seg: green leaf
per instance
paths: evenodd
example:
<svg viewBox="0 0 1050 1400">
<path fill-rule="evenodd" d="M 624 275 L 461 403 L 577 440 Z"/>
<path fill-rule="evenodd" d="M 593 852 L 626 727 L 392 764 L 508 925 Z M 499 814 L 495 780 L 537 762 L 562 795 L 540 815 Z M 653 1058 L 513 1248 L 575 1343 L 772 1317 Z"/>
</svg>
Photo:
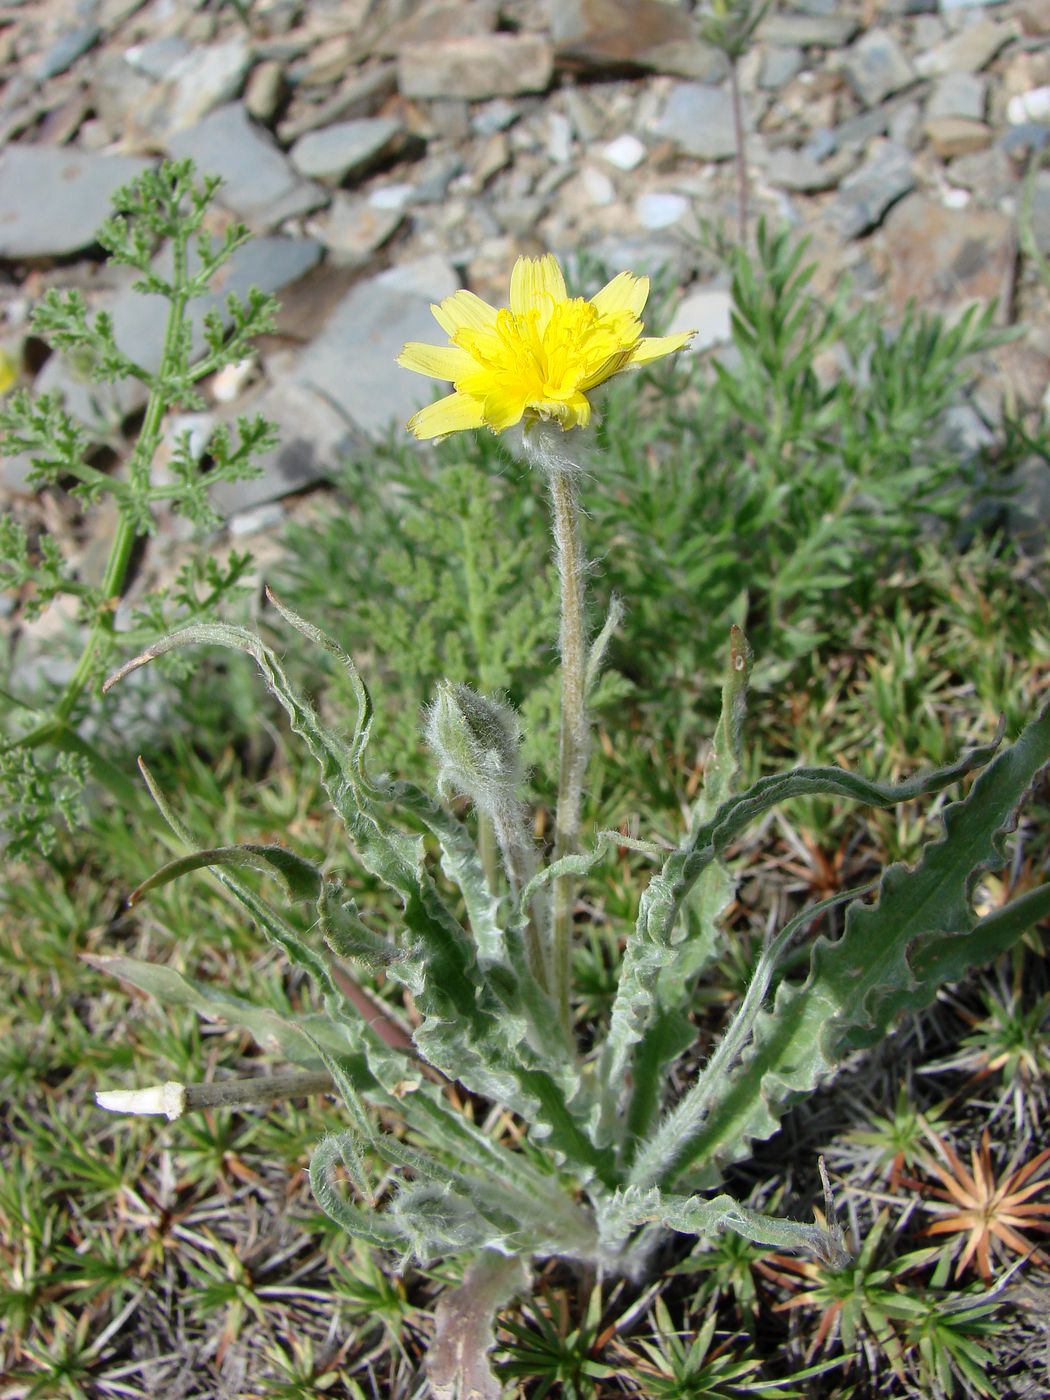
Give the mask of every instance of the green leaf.
<svg viewBox="0 0 1050 1400">
<path fill-rule="evenodd" d="M 945 980 L 956 979 L 995 955 L 1047 910 L 1046 888 L 1030 893 L 1012 914 L 1009 908 L 978 922 L 969 895 L 977 876 L 1005 863 L 1004 841 L 1029 786 L 1050 758 L 1050 704 L 1027 727 L 1014 744 L 1002 750 L 974 782 L 966 798 L 944 810 L 944 836 L 928 845 L 914 870 L 897 863 L 884 873 L 875 904 L 853 903 L 847 911 L 844 934 L 836 943 L 822 937 L 815 946 L 805 985 L 780 984 L 772 1011 L 758 1015 L 754 1039 L 737 1071 L 728 1077 L 702 1128 L 681 1140 L 664 1179 L 669 1179 L 695 1161 L 724 1163 L 745 1156 L 751 1141 L 770 1136 L 786 1106 L 830 1077 L 848 1051 L 883 1040 L 900 1013 L 929 1004 Z"/>
<path fill-rule="evenodd" d="M 148 893 L 169 883 L 183 875 L 202 868 L 225 866 L 252 868 L 268 874 L 277 874 L 288 898 L 317 900 L 320 895 L 322 878 L 320 872 L 313 864 L 286 848 L 274 845 L 241 844 L 229 847 L 206 849 L 189 854 L 167 864 L 136 888 L 128 898 L 129 905 L 134 905 Z"/>
<path fill-rule="evenodd" d="M 345 1032 L 323 1015 L 306 1016 L 295 1022 L 270 1009 L 200 983 L 169 967 L 133 958 L 84 954 L 82 959 L 93 967 L 155 997 L 164 1007 L 188 1007 L 207 1020 L 248 1030 L 262 1049 L 297 1064 L 317 1068 L 320 1060 L 319 1046 L 324 1043 L 330 1052 L 347 1053 Z"/>
</svg>

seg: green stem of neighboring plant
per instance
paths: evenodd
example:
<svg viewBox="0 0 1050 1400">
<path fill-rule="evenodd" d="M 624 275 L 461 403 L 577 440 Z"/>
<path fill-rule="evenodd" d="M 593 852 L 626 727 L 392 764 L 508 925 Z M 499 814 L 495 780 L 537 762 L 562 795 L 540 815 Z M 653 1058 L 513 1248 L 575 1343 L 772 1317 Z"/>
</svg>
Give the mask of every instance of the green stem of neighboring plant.
<svg viewBox="0 0 1050 1400">
<path fill-rule="evenodd" d="M 746 135 L 744 126 L 737 57 L 730 55 L 729 67 L 731 100 L 734 129 L 735 158 L 738 190 L 738 235 L 741 246 L 746 244 L 747 238 L 749 211 L 749 186 L 747 168 Z"/>
<path fill-rule="evenodd" d="M 561 704 L 558 793 L 555 828 L 554 861 L 574 853 L 578 846 L 582 789 L 587 760 L 588 736 L 586 712 L 586 652 L 584 628 L 584 560 L 579 527 L 579 507 L 572 469 L 554 467 L 549 472 L 557 562 L 561 585 Z M 553 881 L 552 906 L 552 989 L 565 1030 L 571 1032 L 570 986 L 575 880 L 566 874 Z"/>
</svg>

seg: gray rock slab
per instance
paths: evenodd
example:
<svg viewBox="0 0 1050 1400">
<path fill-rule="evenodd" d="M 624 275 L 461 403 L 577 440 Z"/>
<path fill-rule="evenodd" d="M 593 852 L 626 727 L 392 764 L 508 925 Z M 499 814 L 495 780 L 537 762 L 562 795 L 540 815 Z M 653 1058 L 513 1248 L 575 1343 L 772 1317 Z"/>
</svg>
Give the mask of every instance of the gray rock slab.
<svg viewBox="0 0 1050 1400">
<path fill-rule="evenodd" d="M 321 259 L 322 246 L 313 240 L 261 236 L 240 247 L 217 277 L 208 295 L 190 301 L 187 315 L 191 328 L 191 356 L 196 359 L 204 349 L 203 322 L 208 311 L 216 312 L 228 323 L 226 299 L 231 293 L 243 299 L 252 287 L 275 294 L 309 271 Z M 138 379 L 113 386 L 92 384 L 76 374 L 62 354 L 52 355 L 34 381 L 36 392 L 60 392 L 68 411 L 91 430 L 104 436 L 111 430 L 114 419 L 118 422 L 144 404 L 148 390 Z M 117 293 L 100 299 L 94 308 L 111 314 L 117 345 L 148 372 L 155 372 L 161 362 L 168 304 L 163 298 L 134 291 L 129 284 Z M 157 264 L 163 275 L 171 275 L 170 252 L 159 255 Z"/>
<path fill-rule="evenodd" d="M 842 64 L 843 71 L 858 97 L 869 107 L 874 107 L 889 96 L 914 82 L 917 75 L 910 61 L 891 34 L 884 30 L 872 29 L 852 45 L 845 55 Z"/>
<path fill-rule="evenodd" d="M 323 187 L 301 179 L 267 133 L 251 121 L 240 103 L 231 103 L 218 108 L 193 127 L 171 138 L 167 152 L 174 158 L 192 157 L 199 169 L 221 176 L 223 183 L 218 196 L 220 202 L 257 231 L 269 231 L 286 219 L 319 208 L 330 197 Z"/>
<path fill-rule="evenodd" d="M 321 240 L 328 251 L 329 261 L 336 265 L 353 266 L 366 262 L 374 251 L 385 243 L 404 220 L 404 207 L 377 207 L 362 197 L 338 193 L 325 215 L 308 223 L 307 231 Z"/>
<path fill-rule="evenodd" d="M 771 45 L 763 50 L 758 82 L 761 89 L 775 91 L 785 86 L 801 71 L 804 65 L 804 57 L 802 49 L 796 46 L 783 46 Z"/>
<path fill-rule="evenodd" d="M 78 252 L 94 243 L 97 230 L 111 211 L 110 200 L 116 189 L 146 169 L 150 162 L 140 158 L 81 152 L 73 149 L 34 145 L 10 145 L 0 155 L 0 259 L 62 256 Z"/>
<path fill-rule="evenodd" d="M 173 34 L 127 48 L 124 53 L 124 61 L 136 71 L 159 82 L 167 82 L 192 52 L 192 46 L 185 40 Z"/>
<path fill-rule="evenodd" d="M 101 36 L 102 30 L 98 24 L 89 22 L 78 25 L 65 31 L 45 53 L 37 67 L 34 76 L 38 83 L 44 82 L 68 70 L 75 61 L 92 48 Z"/>
<path fill-rule="evenodd" d="M 371 116 L 397 89 L 396 63 L 384 63 L 360 75 L 354 75 L 337 88 L 331 96 L 299 113 L 278 123 L 277 134 L 282 143 L 291 145 L 308 132 L 329 126 L 338 121 Z"/>
<path fill-rule="evenodd" d="M 364 449 L 367 441 L 329 395 L 294 377 L 268 387 L 246 403 L 238 405 L 238 413 L 261 414 L 277 426 L 279 445 L 260 459 L 261 475 L 247 480 L 217 483 L 209 495 L 214 508 L 227 517 L 238 517 L 333 475 L 349 456 Z"/>
<path fill-rule="evenodd" d="M 927 119 L 947 117 L 960 117 L 979 121 L 984 119 L 987 94 L 987 81 L 975 74 L 958 72 L 947 74 L 938 79 L 927 102 L 925 112 Z"/>
<path fill-rule="evenodd" d="M 290 153 L 291 163 L 302 176 L 340 185 L 345 179 L 362 173 L 392 152 L 405 131 L 400 123 L 392 119 L 375 117 L 350 120 L 305 134 L 295 144 Z"/>
<path fill-rule="evenodd" d="M 694 336 L 688 348 L 690 353 L 699 353 L 716 345 L 728 343 L 732 337 L 731 315 L 733 302 L 730 292 L 726 288 L 714 286 L 694 289 L 681 301 L 665 333 L 672 334 L 693 330 Z"/>
<path fill-rule="evenodd" d="M 414 44 L 403 47 L 398 58 L 398 85 L 403 96 L 423 99 L 455 96 L 465 100 L 483 100 L 491 97 L 543 92 L 549 86 L 553 72 L 553 50 L 549 42 L 539 34 L 496 33 L 470 36 L 430 45 Z"/>
<path fill-rule="evenodd" d="M 1015 34 L 1011 24 L 997 21 L 987 16 L 983 16 L 937 46 L 918 55 L 915 66 L 922 76 L 935 76 L 952 72 L 974 73 L 980 71 Z"/>
<path fill-rule="evenodd" d="M 457 291 L 460 284 L 451 266 L 437 254 L 416 261 L 402 264 L 354 286 L 338 304 L 319 335 L 300 357 L 293 378 L 326 396 L 352 426 L 371 437 L 381 437 L 434 399 L 439 383 L 401 368 L 394 360 L 407 339 L 444 345 L 446 338 L 430 312 L 430 305 Z"/>
<path fill-rule="evenodd" d="M 864 165 L 843 180 L 837 197 L 827 217 L 840 234 L 846 238 L 857 237 L 876 226 L 890 206 L 910 191 L 915 186 L 915 175 L 910 150 L 887 141 Z"/>
<path fill-rule="evenodd" d="M 852 16 L 829 14 L 799 14 L 775 13 L 768 16 L 758 27 L 757 36 L 760 41 L 772 44 L 803 47 L 840 48 L 851 41 L 860 27 L 859 20 Z"/>
<path fill-rule="evenodd" d="M 846 152 L 826 161 L 817 161 L 810 153 L 788 149 L 780 149 L 771 152 L 766 177 L 774 187 L 801 193 L 814 193 L 834 188 L 853 165 L 853 158 Z"/>
<path fill-rule="evenodd" d="M 674 141 L 681 151 L 697 159 L 717 161 L 733 157 L 736 147 L 730 91 L 728 85 L 710 86 L 693 83 L 677 83 L 662 110 L 650 129 L 653 136 Z"/>
<path fill-rule="evenodd" d="M 238 36 L 224 42 L 195 48 L 174 66 L 170 75 L 173 88 L 171 97 L 169 131 L 177 132 L 195 125 L 216 107 L 235 98 L 241 90 L 251 63 L 251 54 L 245 37 Z"/>
</svg>

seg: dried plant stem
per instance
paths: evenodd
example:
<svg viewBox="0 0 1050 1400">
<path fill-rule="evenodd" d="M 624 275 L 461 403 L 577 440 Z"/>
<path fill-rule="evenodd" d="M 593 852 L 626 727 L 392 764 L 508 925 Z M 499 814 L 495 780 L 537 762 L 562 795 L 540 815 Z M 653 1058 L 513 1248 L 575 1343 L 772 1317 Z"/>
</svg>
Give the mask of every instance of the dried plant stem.
<svg viewBox="0 0 1050 1400">
<path fill-rule="evenodd" d="M 166 1116 L 171 1122 L 187 1113 L 215 1107 L 234 1107 L 252 1104 L 265 1104 L 322 1092 L 335 1093 L 329 1073 L 305 1071 L 231 1079 L 207 1083 L 184 1084 L 174 1081 L 140 1090 L 103 1091 L 96 1095 L 96 1101 L 107 1111 Z"/>
</svg>

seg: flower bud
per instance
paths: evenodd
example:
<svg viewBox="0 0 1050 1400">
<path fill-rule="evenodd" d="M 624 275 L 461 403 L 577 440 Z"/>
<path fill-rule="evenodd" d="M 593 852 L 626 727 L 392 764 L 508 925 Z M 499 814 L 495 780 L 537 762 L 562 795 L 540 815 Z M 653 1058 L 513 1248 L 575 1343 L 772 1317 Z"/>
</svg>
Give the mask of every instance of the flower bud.
<svg viewBox="0 0 1050 1400">
<path fill-rule="evenodd" d="M 480 810 L 490 814 L 514 801 L 523 776 L 520 752 L 521 728 L 517 714 L 510 706 L 478 693 L 466 685 L 445 681 L 440 683 L 436 698 L 426 714 L 425 738 L 439 758 L 439 786 L 442 792 L 468 796 Z"/>
</svg>

